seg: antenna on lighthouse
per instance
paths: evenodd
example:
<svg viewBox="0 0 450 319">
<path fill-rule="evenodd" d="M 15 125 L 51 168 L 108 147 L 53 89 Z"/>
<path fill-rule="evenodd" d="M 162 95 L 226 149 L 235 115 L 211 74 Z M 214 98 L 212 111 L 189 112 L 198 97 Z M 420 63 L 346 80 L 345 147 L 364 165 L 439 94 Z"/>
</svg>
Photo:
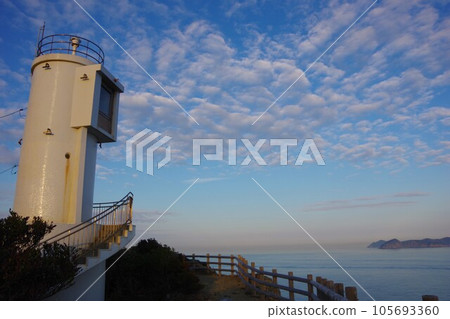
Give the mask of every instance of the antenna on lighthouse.
<svg viewBox="0 0 450 319">
<path fill-rule="evenodd" d="M 71 40 L 72 51 L 72 55 L 75 55 L 76 53 L 76 51 L 80 44 L 81 40 L 80 41 L 79 37 L 71 37 L 70 42 Z"/>
<path fill-rule="evenodd" d="M 38 34 L 36 45 L 36 56 L 40 55 L 38 54 L 39 46 L 39 42 L 44 38 L 45 28 L 45 20 L 43 24 L 40 28 Z"/>
</svg>

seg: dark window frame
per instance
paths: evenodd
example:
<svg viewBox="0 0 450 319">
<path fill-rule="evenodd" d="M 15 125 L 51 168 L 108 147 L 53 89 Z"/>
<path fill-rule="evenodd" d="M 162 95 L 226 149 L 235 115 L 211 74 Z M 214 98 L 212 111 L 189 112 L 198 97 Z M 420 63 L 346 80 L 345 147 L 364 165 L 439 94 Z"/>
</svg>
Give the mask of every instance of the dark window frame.
<svg viewBox="0 0 450 319">
<path fill-rule="evenodd" d="M 112 120 L 113 116 L 114 106 L 114 91 L 109 88 L 106 84 L 102 83 L 101 86 L 100 96 L 99 103 L 99 113 L 106 118 Z M 109 99 L 108 114 L 102 111 L 101 107 L 102 103 L 102 91 L 104 90 L 108 93 L 109 93 L 110 98 Z"/>
<path fill-rule="evenodd" d="M 98 108 L 98 118 L 97 123 L 98 127 L 110 134 L 112 134 L 112 124 L 114 116 L 115 92 L 107 83 L 106 84 L 103 78 L 102 81 L 100 91 L 99 103 Z M 104 89 L 109 96 L 108 115 L 102 109 L 102 100 L 103 102 L 102 96 L 106 99 L 106 94 L 102 94 Z"/>
</svg>

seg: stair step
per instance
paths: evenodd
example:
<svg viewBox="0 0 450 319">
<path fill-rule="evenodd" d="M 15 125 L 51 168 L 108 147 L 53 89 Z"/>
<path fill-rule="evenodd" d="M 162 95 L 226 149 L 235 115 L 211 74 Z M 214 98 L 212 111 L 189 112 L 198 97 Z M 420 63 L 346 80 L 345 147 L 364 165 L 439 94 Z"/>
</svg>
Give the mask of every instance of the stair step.
<svg viewBox="0 0 450 319">
<path fill-rule="evenodd" d="M 93 267 L 102 261 L 108 258 L 114 254 L 122 248 L 131 241 L 134 236 L 135 232 L 135 228 L 132 224 L 127 229 L 123 230 L 121 235 L 115 236 L 111 238 L 107 243 L 103 243 L 99 248 L 94 251 L 90 252 L 87 256 L 80 258 L 80 262 L 79 266 L 81 269 L 81 273 Z"/>
</svg>

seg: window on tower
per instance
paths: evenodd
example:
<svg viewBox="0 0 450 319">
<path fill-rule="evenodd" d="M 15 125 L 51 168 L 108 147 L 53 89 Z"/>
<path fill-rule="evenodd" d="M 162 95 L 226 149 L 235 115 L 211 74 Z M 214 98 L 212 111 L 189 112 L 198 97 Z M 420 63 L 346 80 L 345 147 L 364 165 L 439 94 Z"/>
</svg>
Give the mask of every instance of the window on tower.
<svg viewBox="0 0 450 319">
<path fill-rule="evenodd" d="M 111 134 L 112 126 L 113 112 L 114 94 L 109 88 L 104 85 L 101 86 L 99 106 L 98 126 L 102 129 Z"/>
</svg>

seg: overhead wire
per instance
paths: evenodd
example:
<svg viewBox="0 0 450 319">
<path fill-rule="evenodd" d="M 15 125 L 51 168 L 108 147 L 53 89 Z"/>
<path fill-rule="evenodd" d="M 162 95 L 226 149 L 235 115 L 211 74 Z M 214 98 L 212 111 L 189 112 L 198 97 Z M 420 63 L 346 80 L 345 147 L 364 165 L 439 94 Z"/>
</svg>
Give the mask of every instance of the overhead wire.
<svg viewBox="0 0 450 319">
<path fill-rule="evenodd" d="M 5 118 L 9 116 L 13 115 L 17 113 L 19 113 L 19 114 L 20 117 L 23 118 L 21 114 L 20 113 L 21 112 L 25 110 L 26 109 L 28 108 L 21 108 L 13 112 L 0 116 L 0 119 Z"/>
<path fill-rule="evenodd" d="M 13 166 L 6 169 L 2 171 L 0 171 L 0 175 L 6 172 L 11 171 L 11 174 L 15 174 L 15 172 L 13 172 L 13 169 L 18 167 L 18 164 L 17 164 L 13 165 Z"/>
<path fill-rule="evenodd" d="M 21 112 L 27 109 L 28 108 L 21 108 L 13 112 L 0 116 L 0 119 L 2 119 L 13 115 L 17 113 L 19 113 L 19 116 L 22 118 L 24 118 L 20 112 Z M 18 167 L 18 164 L 16 164 L 4 170 L 0 171 L 0 175 L 9 171 L 12 173 L 10 174 L 17 174 L 13 170 Z M 19 142 L 20 145 L 22 139 L 20 139 Z"/>
</svg>

